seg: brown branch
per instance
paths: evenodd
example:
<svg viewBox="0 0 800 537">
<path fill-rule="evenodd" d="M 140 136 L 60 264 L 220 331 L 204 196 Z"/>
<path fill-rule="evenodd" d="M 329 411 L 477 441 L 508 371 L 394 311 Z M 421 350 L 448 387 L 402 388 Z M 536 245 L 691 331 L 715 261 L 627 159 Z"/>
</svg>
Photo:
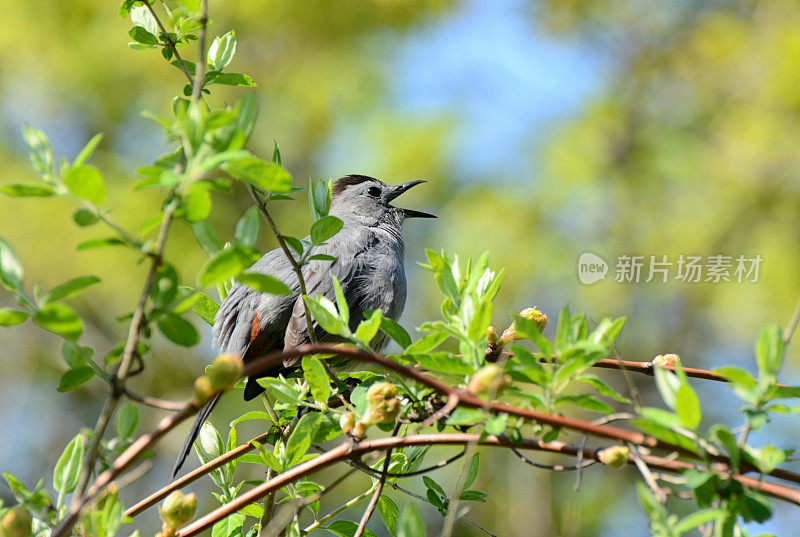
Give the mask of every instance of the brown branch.
<svg viewBox="0 0 800 537">
<path fill-rule="evenodd" d="M 63 537 L 70 533 L 74 525 L 84 508 L 115 479 L 134 463 L 142 453 L 153 445 L 162 437 L 186 419 L 195 414 L 198 408 L 190 404 L 186 404 L 181 410 L 163 419 L 153 431 L 140 437 L 129 446 L 120 456 L 115 459 L 110 468 L 101 474 L 87 492 L 79 497 L 77 502 L 73 502 L 68 512 L 59 522 L 52 532 L 51 537 Z"/>
<path fill-rule="evenodd" d="M 481 445 L 507 447 L 511 444 L 509 440 L 492 436 L 481 439 L 480 435 L 467 433 L 436 433 L 399 437 L 389 437 L 353 443 L 347 442 L 313 459 L 293 467 L 270 480 L 243 493 L 235 499 L 176 531 L 176 537 L 191 537 L 209 528 L 216 522 L 260 499 L 269 493 L 301 478 L 319 471 L 338 462 L 345 461 L 376 450 L 386 450 L 418 445 L 461 445 L 476 443 Z M 775 498 L 800 506 L 800 490 L 795 489 L 720 470 L 714 470 L 723 477 L 731 478 L 750 488 L 757 490 Z M 542 450 L 572 455 L 576 455 L 580 448 L 560 442 L 545 443 L 537 440 L 524 440 L 515 447 L 526 449 Z M 651 467 L 672 472 L 678 472 L 697 466 L 686 462 L 671 460 L 661 457 L 641 455 L 642 459 Z M 583 457 L 597 459 L 596 450 L 583 450 Z M 633 458 L 629 456 L 629 463 L 633 463 Z"/>
<path fill-rule="evenodd" d="M 130 399 L 149 407 L 173 411 L 179 410 L 184 407 L 186 403 L 184 402 L 171 401 L 148 396 L 141 395 L 133 392 L 127 389 L 124 389 L 123 394 Z"/>
<path fill-rule="evenodd" d="M 357 360 L 375 363 L 419 382 L 447 396 L 458 396 L 460 406 L 491 410 L 497 413 L 504 413 L 555 427 L 570 429 L 621 442 L 628 442 L 650 448 L 656 448 L 679 452 L 699 459 L 698 453 L 639 432 L 606 425 L 598 425 L 580 419 L 549 414 L 533 410 L 514 407 L 504 403 L 487 401 L 479 398 L 468 392 L 456 389 L 416 369 L 407 367 L 383 356 L 357 349 L 329 344 L 302 345 L 295 349 L 272 353 L 252 361 L 245 367 L 244 376 L 254 375 L 271 367 L 285 359 L 314 354 L 332 354 Z M 800 484 L 800 474 L 782 469 L 775 469 L 768 475 Z M 717 454 L 708 454 L 710 459 L 731 466 L 728 457 Z M 757 471 L 753 466 L 747 466 L 747 471 Z"/>
<path fill-rule="evenodd" d="M 173 481 L 166 486 L 147 497 L 129 508 L 125 512 L 125 516 L 133 517 L 152 506 L 156 504 L 167 496 L 173 491 L 178 490 L 231 461 L 236 459 L 249 452 L 255 449 L 255 442 L 262 443 L 267 439 L 269 433 L 264 433 L 237 447 L 211 460 L 180 478 Z"/>
</svg>

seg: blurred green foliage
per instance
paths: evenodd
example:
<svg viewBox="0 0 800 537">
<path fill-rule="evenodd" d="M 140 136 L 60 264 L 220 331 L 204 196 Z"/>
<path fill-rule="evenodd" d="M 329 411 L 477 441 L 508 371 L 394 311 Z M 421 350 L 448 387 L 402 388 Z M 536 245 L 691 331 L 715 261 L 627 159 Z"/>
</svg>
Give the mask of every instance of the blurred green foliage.
<svg viewBox="0 0 800 537">
<path fill-rule="evenodd" d="M 498 183 L 493 176 L 465 184 L 452 174 L 446 155 L 458 109 L 409 118 L 387 106 L 385 94 L 393 75 L 385 59 L 420 27 L 457 14 L 464 4 L 443 1 L 249 2 L 226 0 L 213 3 L 216 33 L 235 27 L 239 41 L 235 69 L 253 75 L 262 116 L 251 138 L 253 151 L 268 155 L 276 138 L 285 146 L 284 165 L 296 177 L 329 177 L 321 151 L 335 125 L 370 118 L 357 140 L 368 140 L 350 171 L 366 171 L 392 182 L 419 177 L 431 179 L 427 202 L 440 218 L 426 236 L 412 235 L 408 259 L 421 261 L 423 245 L 474 255 L 491 248 L 494 265 L 508 267 L 494 307 L 495 318 L 536 302 L 552 315 L 567 301 L 574 309 L 630 318 L 618 350 L 627 359 L 646 360 L 665 352 L 678 351 L 688 366 L 753 363 L 745 353 L 763 323 L 787 320 L 800 288 L 798 157 L 800 102 L 800 6 L 790 1 L 645 2 L 580 0 L 540 2 L 530 8 L 530 28 L 560 41 L 580 40 L 604 51 L 612 60 L 603 84 L 578 113 L 547 128 L 541 148 L 531 145 L 529 171 L 512 182 Z M 121 224 L 133 226 L 157 211 L 158 196 L 129 196 L 134 168 L 164 149 L 156 127 L 137 115 L 143 107 L 163 115 L 184 81 L 156 54 L 138 54 L 125 46 L 129 22 L 114 16 L 117 6 L 96 0 L 19 2 L 0 0 L 5 30 L 0 35 L 0 156 L 4 163 L 3 183 L 29 182 L 33 177 L 19 132 L 23 119 L 51 133 L 58 152 L 76 153 L 96 131 L 106 133 L 93 161 L 106 172 L 108 202 Z M 125 333 L 109 312 L 131 310 L 145 269 L 123 248 L 111 259 L 96 251 L 75 252 L 78 243 L 105 235 L 71 224 L 73 205 L 61 200 L 11 200 L 0 196 L 1 235 L 15 245 L 32 281 L 42 281 L 47 289 L 80 274 L 96 274 L 105 284 L 92 287 L 72 303 L 90 323 L 85 337 L 107 349 Z M 44 338 L 31 326 L 22 338 L 0 331 L 3 373 L 0 390 L 17 403 L 0 421 L 16 425 L 22 443 L 0 453 L 1 467 L 32 447 L 52 465 L 76 428 L 97 414 L 96 402 L 79 390 L 61 399 L 48 434 L 55 448 L 18 422 L 34 410 L 33 386 L 62 376 L 56 338 Z M 757 284 L 613 283 L 613 260 L 619 255 L 717 255 L 760 254 L 765 261 Z M 556 511 L 584 511 L 580 535 L 607 534 L 590 493 L 564 498 L 567 480 L 546 476 L 534 493 L 513 482 L 513 470 L 493 484 L 542 498 Z M 175 398 L 190 391 L 191 380 L 211 353 L 202 343 L 195 351 L 163 356 L 173 374 L 150 370 L 134 381 L 141 391 Z M 170 262 L 184 275 L 195 274 L 205 259 L 188 227 L 175 226 Z M 228 240 L 250 203 L 243 189 L 235 197 L 217 196 L 211 220 Z M 403 324 L 409 330 L 439 308 L 426 279 L 412 276 L 410 304 Z M 607 281 L 581 286 L 575 273 L 579 254 L 595 251 L 612 264 Z M 307 227 L 311 217 L 286 205 L 276 214 L 288 234 Z M 574 524 L 548 512 L 541 526 L 543 534 L 571 532 Z M 530 527 L 494 513 L 484 514 L 499 533 Z M 241 89 L 217 92 L 233 101 Z M 276 245 L 266 238 L 256 246 L 263 251 Z M 787 361 L 796 363 L 798 351 L 787 348 Z"/>
</svg>

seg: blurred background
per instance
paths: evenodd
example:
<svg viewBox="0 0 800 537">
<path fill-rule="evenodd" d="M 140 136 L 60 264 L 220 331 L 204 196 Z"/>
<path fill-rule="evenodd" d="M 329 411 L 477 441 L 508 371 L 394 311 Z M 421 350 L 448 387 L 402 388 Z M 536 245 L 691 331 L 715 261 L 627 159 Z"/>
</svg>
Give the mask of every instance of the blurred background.
<svg viewBox="0 0 800 537">
<path fill-rule="evenodd" d="M 276 139 L 297 187 L 315 179 L 360 172 L 394 183 L 423 177 L 430 182 L 404 197 L 404 205 L 437 213 L 437 221 L 409 221 L 406 228 L 410 294 L 402 324 L 412 333 L 422 320 L 438 316 L 439 297 L 428 274 L 415 267 L 428 247 L 472 257 L 490 249 L 494 266 L 507 268 L 495 309 L 494 325 L 505 326 L 511 312 L 536 304 L 554 320 L 565 303 L 597 320 L 606 315 L 629 317 L 618 348 L 625 360 L 644 360 L 676 351 L 688 366 L 709 368 L 731 363 L 755 372 L 752 346 L 764 323 L 787 324 L 800 291 L 800 150 L 800 5 L 792 1 L 611 0 L 527 1 L 256 1 L 211 0 L 212 35 L 235 29 L 239 45 L 232 69 L 253 75 L 261 111 L 249 148 L 267 157 Z M 129 22 L 117 17 L 117 3 L 97 0 L 19 2 L 0 0 L 0 157 L 4 161 L 2 183 L 34 181 L 20 132 L 23 121 L 48 132 L 57 153 L 72 158 L 95 132 L 106 136 L 94 161 L 106 174 L 114 216 L 132 229 L 159 209 L 156 195 L 131 191 L 135 168 L 149 163 L 167 147 L 157 127 L 138 114 L 143 109 L 166 114 L 183 76 L 155 53 L 135 52 L 127 47 Z M 529 468 L 508 453 L 486 452 L 478 486 L 490 493 L 488 504 L 472 504 L 469 516 L 498 535 L 624 536 L 648 534 L 632 485 L 634 470 L 589 469 L 576 493 L 574 476 Z M 74 393 L 56 394 L 54 387 L 66 367 L 59 355 L 60 340 L 28 323 L 0 333 L 0 466 L 31 486 L 49 474 L 61 450 L 80 427 L 94 427 L 106 388 L 97 378 Z M 104 353 L 125 336 L 126 325 L 114 319 L 134 306 L 145 270 L 128 250 L 75 252 L 78 242 L 108 234 L 99 227 L 80 229 L 69 218 L 74 207 L 65 200 L 0 199 L 0 235 L 12 243 L 27 269 L 26 284 L 52 286 L 79 275 L 96 274 L 104 282 L 72 302 L 88 322 L 82 341 Z M 193 379 L 213 356 L 208 329 L 194 317 L 205 339 L 189 352 L 157 339 L 147 371 L 129 383 L 136 391 L 176 400 L 189 396 Z M 690 283 L 658 277 L 646 284 L 649 256 L 762 256 L 757 282 Z M 166 255 L 190 285 L 205 257 L 187 226 L 175 226 Z M 183 439 L 177 433 L 157 446 L 154 470 L 121 493 L 126 504 L 162 484 Z M 738 400 L 723 387 L 698 380 L 706 424 L 737 419 Z M 251 202 L 243 189 L 216 198 L 211 220 L 226 239 Z M 311 222 L 302 193 L 296 202 L 280 203 L 275 212 L 284 233 L 301 235 Z M 755 444 L 769 440 L 787 448 L 798 444 L 800 430 L 786 418 L 751 436 Z M 578 257 L 592 251 L 610 263 L 607 278 L 587 286 L 578 279 Z M 645 255 L 640 283 L 614 281 L 618 256 Z M 777 504 L 775 518 L 752 532 L 794 533 L 795 508 Z M 800 351 L 793 347 L 779 381 L 798 385 Z M 221 428 L 244 407 L 231 395 L 212 419 Z M 648 404 L 657 404 L 650 377 L 633 377 Z M 431 533 L 439 532 L 441 517 L 431 506 L 422 508 Z M 136 520 L 144 535 L 158 530 L 155 512 Z M 243 90 L 215 87 L 213 102 L 236 99 Z M 141 428 L 152 426 L 162 413 L 144 408 Z M 483 534 L 462 521 L 457 535 Z M 275 248 L 273 238 L 262 232 L 261 248 Z M 603 375 L 625 393 L 622 377 Z M 8 502 L 11 491 L 2 483 L 0 496 Z M 378 516 L 369 527 L 384 535 Z M 367 486 L 355 479 L 348 493 Z M 424 491 L 421 484 L 407 480 L 408 488 Z M 392 492 L 399 505 L 407 498 Z"/>
</svg>

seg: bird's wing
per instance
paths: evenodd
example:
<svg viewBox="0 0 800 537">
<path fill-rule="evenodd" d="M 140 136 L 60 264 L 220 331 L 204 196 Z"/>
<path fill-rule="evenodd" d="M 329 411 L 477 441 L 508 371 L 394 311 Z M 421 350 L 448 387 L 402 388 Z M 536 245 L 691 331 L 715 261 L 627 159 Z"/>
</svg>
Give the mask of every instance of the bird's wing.
<svg viewBox="0 0 800 537">
<path fill-rule="evenodd" d="M 362 301 L 359 297 L 363 295 L 358 284 L 358 276 L 363 270 L 363 259 L 359 252 L 341 252 L 336 261 L 315 261 L 305 270 L 304 275 L 308 295 L 312 297 L 323 295 L 330 300 L 335 302 L 335 293 L 332 281 L 332 276 L 336 277 L 339 282 L 344 294 L 348 299 L 351 323 L 358 324 L 362 318 L 363 308 Z M 296 348 L 301 345 L 310 343 L 305 315 L 305 305 L 302 296 L 295 301 L 291 317 L 286 329 L 284 340 L 284 349 Z M 314 320 L 312 324 L 317 341 L 328 339 L 328 335 Z"/>
</svg>

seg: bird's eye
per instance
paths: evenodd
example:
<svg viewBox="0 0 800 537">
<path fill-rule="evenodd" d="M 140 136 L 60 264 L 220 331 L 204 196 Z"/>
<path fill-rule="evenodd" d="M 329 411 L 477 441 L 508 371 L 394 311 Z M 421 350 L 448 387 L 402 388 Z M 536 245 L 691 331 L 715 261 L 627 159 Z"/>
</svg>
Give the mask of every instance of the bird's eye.
<svg viewBox="0 0 800 537">
<path fill-rule="evenodd" d="M 368 195 L 375 197 L 378 197 L 380 194 L 380 190 L 378 187 L 372 186 L 374 187 L 370 187 L 367 191 Z"/>
</svg>

